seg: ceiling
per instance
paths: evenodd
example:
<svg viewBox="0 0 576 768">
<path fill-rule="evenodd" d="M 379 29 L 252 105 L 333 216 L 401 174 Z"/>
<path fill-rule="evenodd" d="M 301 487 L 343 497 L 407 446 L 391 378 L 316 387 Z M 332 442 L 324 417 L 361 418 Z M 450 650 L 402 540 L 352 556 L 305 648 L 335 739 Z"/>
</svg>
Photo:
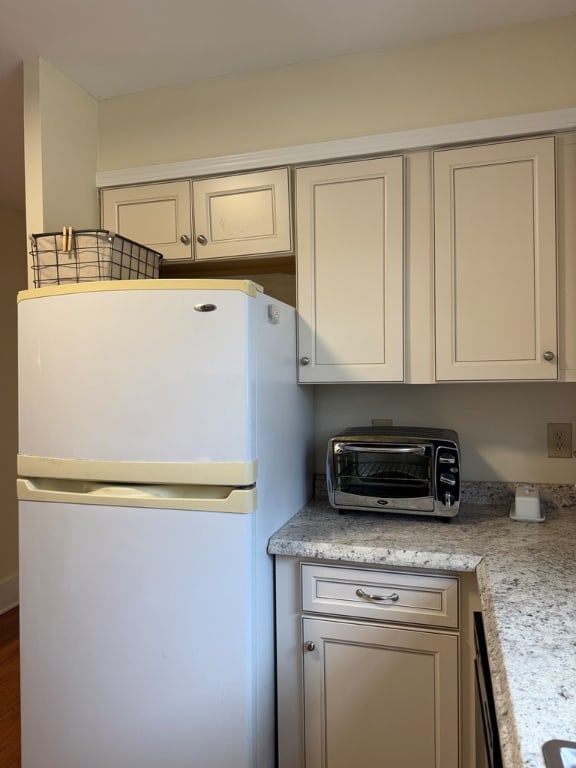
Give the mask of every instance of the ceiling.
<svg viewBox="0 0 576 768">
<path fill-rule="evenodd" d="M 576 0 L 339 0 L 97 0 L 0 0 L 0 201 L 21 208 L 24 204 L 22 116 L 22 61 L 40 55 L 98 99 L 170 85 L 394 46 L 452 34 L 549 19 L 576 13 Z"/>
</svg>

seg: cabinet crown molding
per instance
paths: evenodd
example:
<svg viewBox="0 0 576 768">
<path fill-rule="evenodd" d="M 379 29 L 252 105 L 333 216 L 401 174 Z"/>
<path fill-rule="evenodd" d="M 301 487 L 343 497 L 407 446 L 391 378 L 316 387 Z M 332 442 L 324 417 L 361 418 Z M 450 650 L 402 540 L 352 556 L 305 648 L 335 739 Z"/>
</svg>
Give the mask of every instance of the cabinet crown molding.
<svg viewBox="0 0 576 768">
<path fill-rule="evenodd" d="M 233 155 L 228 155 L 171 163 L 159 164 L 96 172 L 96 186 L 101 188 L 224 174 L 288 165 L 294 165 L 361 156 L 430 148 L 446 145 L 495 139 L 495 140 L 576 129 L 576 107 L 558 110 L 494 118 L 358 137 L 299 145 Z"/>
</svg>

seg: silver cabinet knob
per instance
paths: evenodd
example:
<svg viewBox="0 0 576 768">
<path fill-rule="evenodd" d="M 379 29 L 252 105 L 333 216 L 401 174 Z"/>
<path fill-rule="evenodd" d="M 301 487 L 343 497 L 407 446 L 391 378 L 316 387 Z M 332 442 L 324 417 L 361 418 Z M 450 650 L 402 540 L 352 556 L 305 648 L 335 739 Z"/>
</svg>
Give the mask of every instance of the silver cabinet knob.
<svg viewBox="0 0 576 768">
<path fill-rule="evenodd" d="M 309 641 L 305 643 L 305 649 L 308 651 L 314 651 L 316 646 L 315 647 L 315 643 L 313 641 Z"/>
<path fill-rule="evenodd" d="M 308 357 L 304 356 L 305 357 L 301 357 L 300 360 L 301 365 L 305 366 L 309 365 L 310 361 L 310 360 Z"/>
<path fill-rule="evenodd" d="M 543 353 L 543 357 L 545 361 L 553 361 L 555 358 L 555 354 L 551 351 L 547 351 Z"/>
<path fill-rule="evenodd" d="M 180 237 L 181 244 L 182 243 L 186 245 L 189 245 L 191 241 L 189 236 L 185 234 Z"/>
<path fill-rule="evenodd" d="M 208 241 L 205 235 L 198 235 L 196 239 L 199 244 L 202 245 L 206 245 Z"/>
</svg>

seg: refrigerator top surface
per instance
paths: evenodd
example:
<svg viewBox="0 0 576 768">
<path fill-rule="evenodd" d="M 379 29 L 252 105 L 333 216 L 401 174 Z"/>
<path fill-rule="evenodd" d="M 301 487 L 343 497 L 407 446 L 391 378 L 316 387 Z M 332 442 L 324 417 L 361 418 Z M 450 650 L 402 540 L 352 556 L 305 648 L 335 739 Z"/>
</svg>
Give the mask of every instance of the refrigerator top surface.
<svg viewBox="0 0 576 768">
<path fill-rule="evenodd" d="M 70 294 L 121 291 L 137 291 L 176 290 L 184 291 L 201 290 L 240 291 L 254 298 L 259 292 L 263 292 L 263 288 L 250 280 L 232 279 L 137 279 L 133 280 L 100 281 L 80 283 L 73 283 L 25 290 L 18 293 L 18 301 Z"/>
</svg>

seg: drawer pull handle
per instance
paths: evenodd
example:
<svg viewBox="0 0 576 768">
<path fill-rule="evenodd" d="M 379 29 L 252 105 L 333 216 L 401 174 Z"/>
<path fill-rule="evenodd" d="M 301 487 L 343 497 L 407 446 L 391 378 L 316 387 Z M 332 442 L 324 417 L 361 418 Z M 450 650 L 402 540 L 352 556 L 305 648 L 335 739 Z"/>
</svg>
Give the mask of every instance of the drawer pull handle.
<svg viewBox="0 0 576 768">
<path fill-rule="evenodd" d="M 356 595 L 361 598 L 371 602 L 377 602 L 377 603 L 388 600 L 394 602 L 399 601 L 399 596 L 397 593 L 393 592 L 387 595 L 380 595 L 370 594 L 366 592 L 363 589 L 359 588 L 356 591 Z"/>
</svg>

